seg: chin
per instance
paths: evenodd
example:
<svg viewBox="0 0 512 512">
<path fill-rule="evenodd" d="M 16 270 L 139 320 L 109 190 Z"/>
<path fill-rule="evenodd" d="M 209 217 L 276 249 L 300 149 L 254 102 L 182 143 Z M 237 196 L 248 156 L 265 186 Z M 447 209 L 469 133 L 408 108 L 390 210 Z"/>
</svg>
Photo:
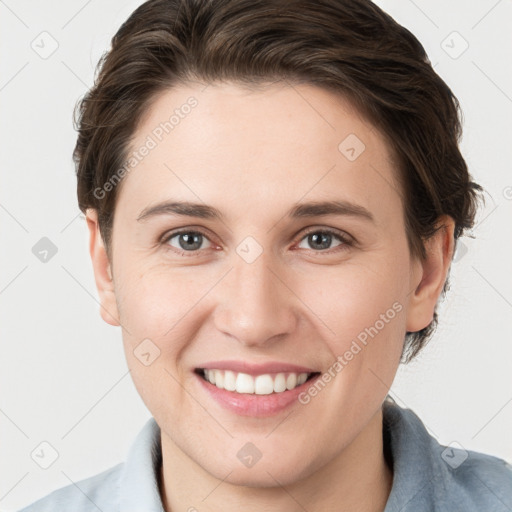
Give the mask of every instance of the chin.
<svg viewBox="0 0 512 512">
<path fill-rule="evenodd" d="M 203 469 L 217 479 L 233 485 L 254 488 L 271 488 L 293 484 L 313 474 L 320 464 L 315 465 L 307 463 L 299 450 L 294 450 L 293 457 L 289 459 L 282 457 L 279 452 L 275 452 L 267 458 L 263 457 L 259 460 L 251 467 L 245 467 L 243 463 L 237 460 L 235 464 L 227 465 L 223 461 L 219 460 L 220 464 L 211 464 L 203 465 Z"/>
<path fill-rule="evenodd" d="M 303 471 L 295 465 L 283 466 L 277 467 L 273 464 L 264 466 L 261 460 L 258 464 L 259 467 L 234 469 L 224 481 L 233 485 L 254 488 L 271 488 L 284 486 L 292 484 L 307 476 L 305 470 Z M 224 479 L 225 475 L 213 475 L 220 479 Z"/>
</svg>

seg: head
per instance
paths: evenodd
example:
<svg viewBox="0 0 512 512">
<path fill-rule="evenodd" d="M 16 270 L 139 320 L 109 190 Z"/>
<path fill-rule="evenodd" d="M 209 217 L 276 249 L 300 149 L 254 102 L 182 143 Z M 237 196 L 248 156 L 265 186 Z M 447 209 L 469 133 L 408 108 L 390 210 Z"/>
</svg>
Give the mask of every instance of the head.
<svg viewBox="0 0 512 512">
<path fill-rule="evenodd" d="M 79 104 L 78 136 L 74 157 L 77 168 L 79 205 L 89 221 L 91 254 L 105 322 L 121 326 L 127 360 L 138 391 L 163 430 L 184 453 L 220 479 L 231 466 L 224 454 L 236 455 L 246 436 L 265 454 L 276 450 L 287 455 L 261 466 L 261 473 L 241 467 L 232 481 L 265 483 L 265 469 L 285 480 L 299 478 L 322 466 L 354 440 L 380 407 L 400 363 L 413 359 L 432 335 L 437 321 L 436 305 L 445 290 L 456 240 L 473 225 L 480 186 L 472 182 L 458 146 L 461 130 L 458 102 L 448 87 L 433 70 L 418 39 L 373 4 L 365 0 L 300 2 L 220 0 L 213 2 L 151 0 L 140 6 L 115 34 L 110 51 L 101 58 L 96 83 Z M 278 415 L 257 419 L 228 411 L 206 399 L 196 371 L 205 363 L 219 360 L 276 361 L 305 366 L 331 378 L 295 404 L 294 414 L 268 437 Z M 294 452 L 297 442 L 306 447 L 301 454 Z"/>
</svg>

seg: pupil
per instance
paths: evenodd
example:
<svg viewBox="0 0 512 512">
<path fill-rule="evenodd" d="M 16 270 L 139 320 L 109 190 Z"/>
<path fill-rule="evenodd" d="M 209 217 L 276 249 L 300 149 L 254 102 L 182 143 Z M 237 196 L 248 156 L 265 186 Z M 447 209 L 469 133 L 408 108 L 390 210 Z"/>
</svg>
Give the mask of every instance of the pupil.
<svg viewBox="0 0 512 512">
<path fill-rule="evenodd" d="M 330 243 L 331 239 L 331 235 L 327 233 L 322 233 L 320 234 L 316 233 L 318 234 L 313 234 L 309 236 L 310 242 L 312 242 L 312 246 L 317 245 L 317 248 L 329 248 Z"/>
<path fill-rule="evenodd" d="M 201 236 L 203 235 L 197 234 L 189 234 L 185 233 L 180 235 L 179 240 L 180 246 L 184 249 L 198 249 L 201 244 Z"/>
<path fill-rule="evenodd" d="M 200 248 L 202 235 L 197 233 L 193 234 L 185 233 L 180 235 L 179 241 L 180 245 L 183 249 L 196 249 Z M 317 233 L 309 235 L 309 240 L 311 245 L 317 248 L 328 249 L 331 241 L 331 235 L 327 233 Z"/>
</svg>

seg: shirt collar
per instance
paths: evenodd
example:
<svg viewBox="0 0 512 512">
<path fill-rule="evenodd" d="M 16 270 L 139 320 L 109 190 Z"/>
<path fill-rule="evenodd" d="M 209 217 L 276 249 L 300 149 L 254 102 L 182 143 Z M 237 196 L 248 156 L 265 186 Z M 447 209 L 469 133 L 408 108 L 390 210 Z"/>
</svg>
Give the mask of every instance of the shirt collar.
<svg viewBox="0 0 512 512">
<path fill-rule="evenodd" d="M 393 467 L 393 485 L 384 512 L 389 512 L 413 510 L 418 512 L 435 510 L 434 495 L 434 480 L 439 481 L 448 476 L 443 466 L 435 461 L 434 457 L 439 457 L 438 451 L 439 445 L 427 432 L 422 422 L 412 411 L 399 408 L 389 396 L 383 404 L 383 425 L 384 441 L 391 455 Z M 150 418 L 139 433 L 130 449 L 120 477 L 120 512 L 164 512 L 159 490 L 160 470 L 162 459 L 160 429 L 154 418 Z"/>
<path fill-rule="evenodd" d="M 164 512 L 159 489 L 159 473 L 162 460 L 160 429 L 154 418 L 150 418 L 137 436 L 129 452 L 120 477 L 120 486 L 119 490 L 120 502 L 119 512 Z"/>
<path fill-rule="evenodd" d="M 436 510 L 434 499 L 436 494 L 435 489 L 435 482 L 448 477 L 446 469 L 440 464 L 436 457 L 440 459 L 440 446 L 434 438 L 429 435 L 424 425 L 415 413 L 410 410 L 401 408 L 388 396 L 383 405 L 383 428 L 384 440 L 391 455 L 393 468 L 393 485 L 384 512 L 409 511 L 419 512 Z"/>
</svg>

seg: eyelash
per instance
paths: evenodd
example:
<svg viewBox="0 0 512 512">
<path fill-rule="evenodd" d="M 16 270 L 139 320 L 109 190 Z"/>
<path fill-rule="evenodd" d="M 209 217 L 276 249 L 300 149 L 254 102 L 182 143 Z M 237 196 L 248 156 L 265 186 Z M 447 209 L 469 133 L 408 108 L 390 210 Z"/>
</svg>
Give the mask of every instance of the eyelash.
<svg viewBox="0 0 512 512">
<path fill-rule="evenodd" d="M 347 250 L 355 244 L 355 242 L 353 238 L 346 234 L 329 228 L 311 228 L 300 237 L 296 243 L 299 243 L 311 234 L 326 234 L 331 235 L 340 241 L 341 244 L 331 249 L 319 250 L 310 249 L 308 250 L 316 254 L 331 254 Z M 196 256 L 201 250 L 187 251 L 178 249 L 169 245 L 168 242 L 173 238 L 182 234 L 199 234 L 212 243 L 209 237 L 202 230 L 184 229 L 171 232 L 163 235 L 160 240 L 160 244 L 165 246 L 170 250 L 186 257 Z"/>
</svg>

